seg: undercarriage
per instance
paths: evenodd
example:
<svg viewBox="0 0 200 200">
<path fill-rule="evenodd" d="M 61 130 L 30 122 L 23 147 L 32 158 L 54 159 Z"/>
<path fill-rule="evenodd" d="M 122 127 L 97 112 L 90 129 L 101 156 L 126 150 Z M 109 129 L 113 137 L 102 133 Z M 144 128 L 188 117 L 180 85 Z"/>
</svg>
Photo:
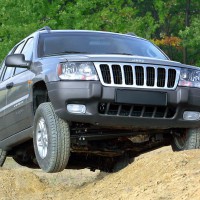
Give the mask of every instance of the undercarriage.
<svg viewBox="0 0 200 200">
<path fill-rule="evenodd" d="M 109 172 L 114 172 L 119 170 L 123 168 L 129 164 L 134 161 L 134 158 L 142 153 L 158 148 L 165 145 L 169 145 L 171 136 L 170 130 L 151 130 L 150 132 L 145 130 L 131 130 L 104 128 L 99 129 L 99 127 L 91 126 L 87 124 L 72 123 L 70 128 L 71 132 L 71 145 L 70 158 L 66 168 L 71 169 L 76 168 L 74 169 L 88 168 L 94 171 L 94 170 L 98 169 L 102 171 Z M 32 140 L 27 142 L 20 146 L 15 147 L 10 153 L 10 154 L 17 163 L 24 166 L 32 168 L 39 168 L 35 157 Z"/>
</svg>

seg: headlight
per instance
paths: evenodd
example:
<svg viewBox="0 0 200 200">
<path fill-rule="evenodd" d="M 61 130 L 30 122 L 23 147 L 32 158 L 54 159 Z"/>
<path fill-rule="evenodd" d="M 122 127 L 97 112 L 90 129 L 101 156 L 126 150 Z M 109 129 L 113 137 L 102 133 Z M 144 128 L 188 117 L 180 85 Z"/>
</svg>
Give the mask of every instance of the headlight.
<svg viewBox="0 0 200 200">
<path fill-rule="evenodd" d="M 99 80 L 94 66 L 92 62 L 68 62 L 64 63 L 60 63 L 58 66 L 58 76 L 63 80 Z"/>
<path fill-rule="evenodd" d="M 180 86 L 184 86 L 195 87 L 199 87 L 200 89 L 200 70 L 184 69 L 182 69 L 180 73 L 179 87 Z"/>
</svg>

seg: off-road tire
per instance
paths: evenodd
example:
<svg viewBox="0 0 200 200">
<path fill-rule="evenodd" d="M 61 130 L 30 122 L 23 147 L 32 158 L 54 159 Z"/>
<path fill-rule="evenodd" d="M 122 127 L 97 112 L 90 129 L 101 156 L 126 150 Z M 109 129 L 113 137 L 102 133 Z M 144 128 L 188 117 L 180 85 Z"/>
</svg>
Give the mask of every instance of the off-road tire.
<svg viewBox="0 0 200 200">
<path fill-rule="evenodd" d="M 124 155 L 124 156 L 118 159 L 117 160 L 112 170 L 113 173 L 114 171 L 114 173 L 119 171 L 123 169 L 128 166 L 131 162 L 131 160 L 128 155 Z"/>
<path fill-rule="evenodd" d="M 173 135 L 172 143 L 171 144 L 173 151 L 178 151 L 194 149 L 199 149 L 200 147 L 200 128 L 195 128 L 191 129 L 186 129 L 184 133 L 182 133 L 179 135 Z"/>
<path fill-rule="evenodd" d="M 33 140 L 35 153 L 37 161 L 41 169 L 49 173 L 59 172 L 65 169 L 69 159 L 70 153 L 70 132 L 69 128 L 68 123 L 61 119 L 55 114 L 54 109 L 51 103 L 47 102 L 49 103 L 44 103 L 40 104 L 36 111 L 34 121 L 34 129 Z M 48 142 L 47 153 L 46 155 L 43 159 L 38 151 L 36 129 L 40 119 L 44 119 L 46 126 Z"/>
<path fill-rule="evenodd" d="M 0 150 L 0 167 L 2 167 L 5 161 L 7 152 L 1 149 Z"/>
<path fill-rule="evenodd" d="M 38 169 L 39 168 L 38 164 L 34 162 L 31 158 L 29 158 L 26 160 L 25 160 L 19 156 L 16 156 L 16 155 L 12 157 L 15 162 L 20 165 L 23 166 L 33 169 Z"/>
</svg>

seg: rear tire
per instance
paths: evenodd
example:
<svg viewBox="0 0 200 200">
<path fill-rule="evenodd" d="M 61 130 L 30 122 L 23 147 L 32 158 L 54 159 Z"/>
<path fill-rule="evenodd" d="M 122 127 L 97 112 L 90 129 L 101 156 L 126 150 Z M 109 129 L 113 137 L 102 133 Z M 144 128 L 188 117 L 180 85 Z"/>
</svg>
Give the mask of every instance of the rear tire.
<svg viewBox="0 0 200 200">
<path fill-rule="evenodd" d="M 172 141 L 171 145 L 173 150 L 174 151 L 178 151 L 194 149 L 199 149 L 200 147 L 200 128 L 195 128 L 193 129 L 187 129 L 182 133 L 181 133 L 178 135 L 174 135 Z"/>
<path fill-rule="evenodd" d="M 117 161 L 114 166 L 112 170 L 112 172 L 117 172 L 123 169 L 128 166 L 131 162 L 131 160 L 129 156 L 128 155 L 124 155 L 124 156 L 118 159 L 117 160 Z"/>
<path fill-rule="evenodd" d="M 1 149 L 0 150 L 0 167 L 2 167 L 6 159 L 6 156 L 7 152 Z"/>
<path fill-rule="evenodd" d="M 34 160 L 30 157 L 26 157 L 15 155 L 12 157 L 15 162 L 20 165 L 23 166 L 33 169 L 37 169 L 39 168 L 38 164 L 34 162 Z"/>
<path fill-rule="evenodd" d="M 54 111 L 52 104 L 48 102 L 48 103 L 41 103 L 36 111 L 34 122 L 34 131 L 33 140 L 35 153 L 37 161 L 41 169 L 49 173 L 59 172 L 65 169 L 69 159 L 70 151 L 70 133 L 68 124 L 57 116 Z"/>
</svg>

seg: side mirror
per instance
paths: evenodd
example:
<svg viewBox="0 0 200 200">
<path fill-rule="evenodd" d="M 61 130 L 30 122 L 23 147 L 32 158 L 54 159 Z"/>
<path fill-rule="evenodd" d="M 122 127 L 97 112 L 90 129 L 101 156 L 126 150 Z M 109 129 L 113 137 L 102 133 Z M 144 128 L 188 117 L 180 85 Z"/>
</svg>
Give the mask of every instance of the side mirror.
<svg viewBox="0 0 200 200">
<path fill-rule="evenodd" d="M 26 61 L 25 58 L 24 54 L 11 54 L 13 55 L 9 55 L 6 57 L 5 64 L 6 66 L 11 67 L 18 67 L 25 68 L 29 68 L 31 63 L 30 61 Z"/>
</svg>

